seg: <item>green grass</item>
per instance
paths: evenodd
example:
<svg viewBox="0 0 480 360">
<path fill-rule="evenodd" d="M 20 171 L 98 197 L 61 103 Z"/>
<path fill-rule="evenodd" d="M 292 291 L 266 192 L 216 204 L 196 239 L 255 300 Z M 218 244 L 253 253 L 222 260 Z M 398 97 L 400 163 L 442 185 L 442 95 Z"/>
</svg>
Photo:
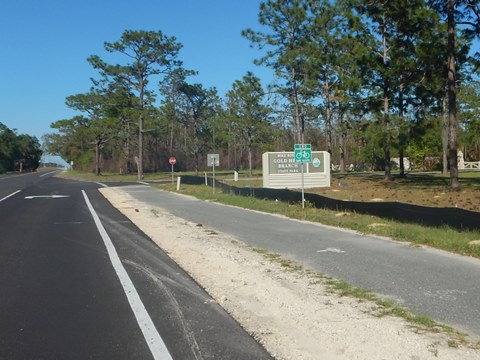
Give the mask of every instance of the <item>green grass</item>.
<svg viewBox="0 0 480 360">
<path fill-rule="evenodd" d="M 137 173 L 124 174 L 112 173 L 103 173 L 99 176 L 97 176 L 92 172 L 86 172 L 74 170 L 69 170 L 62 173 L 58 176 L 74 179 L 101 182 L 134 182 L 138 181 Z M 240 186 L 257 187 L 263 186 L 263 183 L 261 173 L 255 172 L 250 178 L 247 172 L 240 172 L 239 175 Z M 144 173 L 143 181 L 171 181 L 172 177 L 171 172 L 158 172 L 154 173 Z M 233 171 L 216 171 L 215 176 L 216 180 L 221 180 L 227 182 L 233 182 Z M 197 176 L 196 172 L 175 172 L 173 177 L 184 176 Z M 197 175 L 203 177 L 205 173 L 200 171 Z M 207 172 L 208 177 L 212 177 L 211 171 Z"/>
<path fill-rule="evenodd" d="M 415 246 L 424 245 L 456 253 L 480 258 L 480 246 L 470 245 L 469 242 L 473 240 L 480 240 L 480 231 L 461 231 L 448 227 L 426 227 L 416 224 L 401 223 L 369 215 L 353 213 L 341 213 L 334 211 L 314 208 L 307 205 L 303 210 L 300 203 L 290 203 L 259 199 L 253 197 L 224 194 L 217 188 L 214 195 L 211 186 L 199 185 L 181 185 L 180 193 L 193 196 L 201 199 L 270 213 L 274 213 L 301 220 L 321 223 L 327 225 L 354 230 L 364 234 L 369 234 L 388 237 L 397 241 L 408 242 Z M 157 187 L 170 191 L 176 191 L 176 186 L 164 184 Z"/>
<path fill-rule="evenodd" d="M 103 173 L 99 176 L 97 176 L 92 172 L 85 172 L 74 170 L 69 170 L 57 175 L 59 176 L 74 179 L 91 181 L 98 182 L 135 182 L 139 180 L 136 173 L 127 174 L 109 173 Z M 149 180 L 167 180 L 171 179 L 171 174 L 167 173 L 157 173 L 153 174 L 146 173 L 144 176 L 144 180 L 148 181 Z"/>
</svg>

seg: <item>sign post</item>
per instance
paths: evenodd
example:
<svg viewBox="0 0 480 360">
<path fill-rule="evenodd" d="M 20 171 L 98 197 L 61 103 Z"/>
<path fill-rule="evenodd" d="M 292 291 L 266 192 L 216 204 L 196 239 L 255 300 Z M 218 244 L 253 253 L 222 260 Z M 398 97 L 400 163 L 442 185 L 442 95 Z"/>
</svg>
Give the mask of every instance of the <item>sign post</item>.
<svg viewBox="0 0 480 360">
<path fill-rule="evenodd" d="M 311 144 L 295 144 L 294 147 L 294 154 L 295 162 L 300 163 L 301 163 L 301 172 L 302 176 L 301 177 L 302 199 L 302 209 L 304 209 L 304 205 L 305 201 L 304 196 L 304 164 L 306 163 L 310 163 L 312 160 L 312 155 Z"/>
<path fill-rule="evenodd" d="M 168 161 L 171 166 L 172 183 L 173 185 L 174 183 L 174 166 L 176 163 L 176 158 L 172 156 L 171 156 Z"/>
<path fill-rule="evenodd" d="M 219 154 L 208 154 L 207 157 L 207 164 L 208 166 L 212 166 L 213 178 L 213 193 L 215 193 L 215 166 L 219 166 L 220 162 L 219 161 Z"/>
</svg>

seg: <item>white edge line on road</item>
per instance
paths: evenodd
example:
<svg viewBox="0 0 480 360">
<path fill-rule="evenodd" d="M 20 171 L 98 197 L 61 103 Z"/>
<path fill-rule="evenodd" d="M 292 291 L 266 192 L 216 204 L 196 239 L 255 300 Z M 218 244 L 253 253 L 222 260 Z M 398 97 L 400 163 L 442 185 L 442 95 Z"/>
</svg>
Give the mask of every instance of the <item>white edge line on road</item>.
<svg viewBox="0 0 480 360">
<path fill-rule="evenodd" d="M 123 266 L 112 242 L 93 207 L 90 202 L 84 190 L 82 191 L 85 201 L 90 212 L 107 249 L 110 260 L 119 279 L 141 330 L 155 360 L 173 360 L 163 340 L 157 330 L 141 299 L 128 274 Z"/>
<path fill-rule="evenodd" d="M 105 184 L 100 182 L 97 182 L 95 183 L 103 187 L 107 187 L 109 186 Z"/>
<path fill-rule="evenodd" d="M 5 200 L 8 199 L 8 198 L 13 196 L 20 192 L 22 190 L 17 190 L 17 191 L 11 194 L 4 197 L 5 198 L 0 199 L 0 203 L 1 202 Z"/>
<path fill-rule="evenodd" d="M 136 182 L 144 185 L 149 185 L 149 183 L 141 181 L 138 181 Z"/>
</svg>

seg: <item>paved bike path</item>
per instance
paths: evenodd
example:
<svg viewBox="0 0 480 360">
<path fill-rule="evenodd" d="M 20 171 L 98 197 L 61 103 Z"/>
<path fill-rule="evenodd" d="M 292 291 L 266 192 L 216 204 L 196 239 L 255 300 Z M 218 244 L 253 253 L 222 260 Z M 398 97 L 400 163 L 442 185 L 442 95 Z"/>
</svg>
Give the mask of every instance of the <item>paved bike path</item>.
<svg viewBox="0 0 480 360">
<path fill-rule="evenodd" d="M 480 260 L 428 248 L 412 247 L 407 244 L 312 223 L 294 220 L 283 217 L 200 200 L 190 197 L 160 190 L 147 186 L 128 186 L 121 188 L 135 198 L 152 206 L 162 208 L 179 217 L 231 235 L 252 246 L 262 248 L 300 263 L 306 268 L 346 281 L 353 285 L 366 288 L 386 297 L 392 298 L 417 314 L 430 316 L 437 321 L 448 324 L 465 331 L 476 337 L 480 336 Z"/>
</svg>

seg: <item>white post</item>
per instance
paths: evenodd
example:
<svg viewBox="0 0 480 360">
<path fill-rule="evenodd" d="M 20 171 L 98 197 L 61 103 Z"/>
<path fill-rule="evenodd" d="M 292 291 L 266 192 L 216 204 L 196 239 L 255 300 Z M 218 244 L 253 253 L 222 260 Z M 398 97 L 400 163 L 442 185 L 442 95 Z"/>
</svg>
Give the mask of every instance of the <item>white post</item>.
<svg viewBox="0 0 480 360">
<path fill-rule="evenodd" d="M 177 177 L 177 191 L 181 190 L 180 189 L 181 177 L 179 177 L 181 176 Z"/>
<path fill-rule="evenodd" d="M 208 185 L 207 176 L 207 172 L 204 172 L 205 181 L 205 185 Z"/>
<path fill-rule="evenodd" d="M 464 170 L 465 168 L 465 163 L 463 155 L 464 155 L 462 151 L 458 151 L 457 154 L 457 159 L 458 169 L 460 170 Z"/>
<path fill-rule="evenodd" d="M 234 181 L 237 182 L 238 180 L 238 175 L 239 177 L 238 171 L 234 171 Z"/>
<path fill-rule="evenodd" d="M 305 206 L 304 193 L 304 162 L 302 162 L 301 165 L 301 176 L 302 194 L 302 208 L 303 210 Z"/>
<path fill-rule="evenodd" d="M 213 194 L 215 194 L 215 159 L 213 162 L 213 183 L 212 181 L 213 185 Z"/>
</svg>

